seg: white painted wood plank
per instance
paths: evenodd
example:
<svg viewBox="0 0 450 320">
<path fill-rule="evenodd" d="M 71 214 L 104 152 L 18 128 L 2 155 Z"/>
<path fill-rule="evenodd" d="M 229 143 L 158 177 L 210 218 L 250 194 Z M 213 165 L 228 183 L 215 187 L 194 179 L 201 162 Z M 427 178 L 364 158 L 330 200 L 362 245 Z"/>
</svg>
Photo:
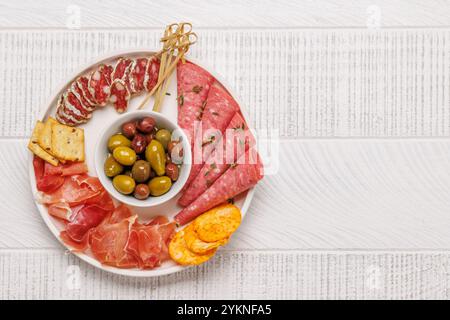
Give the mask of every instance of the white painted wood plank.
<svg viewBox="0 0 450 320">
<path fill-rule="evenodd" d="M 241 97 L 253 128 L 277 128 L 282 137 L 411 137 L 450 136 L 450 29 L 430 29 L 426 30 L 390 30 L 386 31 L 344 30 L 270 30 L 200 30 L 200 42 L 192 48 L 192 56 L 210 65 L 224 77 Z M 8 81 L 0 81 L 0 137 L 23 137 L 29 135 L 37 115 L 49 99 L 52 91 L 75 70 L 102 54 L 137 47 L 157 48 L 160 31 L 127 30 L 123 31 L 38 31 L 28 32 L 6 31 L 0 32 L 0 75 Z"/>
<path fill-rule="evenodd" d="M 157 278 L 127 278 L 106 273 L 92 267 L 74 256 L 57 249 L 46 250 L 0 250 L 0 299 L 202 299 L 402 299 L 448 299 L 449 253 L 402 253 L 398 252 L 384 253 L 355 252 L 339 253 L 291 251 L 271 252 L 258 252 L 222 251 L 206 264 L 174 274 Z"/>
<path fill-rule="evenodd" d="M 110 1 L 50 0 L 36 2 L 29 0 L 17 2 L 2 0 L 0 4 L 0 26 L 11 28 L 64 28 L 68 25 L 73 26 L 75 9 L 80 11 L 80 28 L 122 28 L 132 27 L 149 28 L 160 27 L 175 21 L 190 21 L 200 27 L 319 27 L 365 27 L 373 24 L 373 19 L 380 19 L 376 24 L 383 27 L 402 26 L 448 26 L 450 14 L 449 2 L 444 0 L 422 1 L 417 0 L 411 1 L 366 0 L 360 1 L 341 1 L 331 0 L 309 1 L 287 1 L 253 0 L 249 1 L 225 0 L 202 1 L 198 0 L 185 1 L 181 0 L 152 1 L 122 0 Z"/>
<path fill-rule="evenodd" d="M 388 249 L 394 248 L 409 249 L 450 249 L 450 198 L 447 193 L 450 188 L 450 140 L 313 140 L 282 140 L 280 148 L 280 168 L 276 174 L 267 176 L 258 187 L 252 205 L 241 227 L 227 247 L 233 249 Z M 42 221 L 34 205 L 28 183 L 26 160 L 28 155 L 24 141 L 4 140 L 0 142 L 0 170 L 1 174 L 0 197 L 0 248 L 58 248 L 59 246 Z"/>
</svg>

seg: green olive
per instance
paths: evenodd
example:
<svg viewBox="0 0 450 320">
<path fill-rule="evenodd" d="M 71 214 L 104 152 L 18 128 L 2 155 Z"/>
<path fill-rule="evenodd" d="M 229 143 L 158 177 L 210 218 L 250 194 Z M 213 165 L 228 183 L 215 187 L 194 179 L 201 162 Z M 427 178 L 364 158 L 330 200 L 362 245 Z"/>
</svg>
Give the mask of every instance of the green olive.
<svg viewBox="0 0 450 320">
<path fill-rule="evenodd" d="M 156 177 L 150 180 L 148 184 L 150 190 L 150 194 L 153 196 L 159 196 L 164 194 L 168 191 L 169 191 L 172 185 L 171 179 L 169 177 L 165 176 L 160 176 L 162 177 Z"/>
<path fill-rule="evenodd" d="M 121 134 L 116 134 L 112 136 L 111 136 L 108 141 L 108 148 L 110 152 L 113 152 L 115 148 L 122 146 L 126 147 L 130 147 L 131 145 L 131 141 L 123 135 Z"/>
<path fill-rule="evenodd" d="M 144 182 L 148 180 L 150 176 L 151 170 L 149 162 L 148 162 L 144 160 L 139 160 L 134 163 L 134 164 L 132 168 L 132 176 L 135 181 L 139 183 L 140 183 Z"/>
<path fill-rule="evenodd" d="M 135 151 L 128 147 L 122 146 L 118 147 L 116 147 L 113 152 L 113 155 L 116 161 L 123 165 L 130 166 L 134 164 L 136 160 L 136 155 Z"/>
<path fill-rule="evenodd" d="M 145 153 L 146 160 L 150 162 L 151 168 L 155 171 L 158 176 L 161 176 L 165 174 L 166 155 L 163 147 L 161 143 L 157 140 L 153 139 L 147 147 Z"/>
<path fill-rule="evenodd" d="M 123 166 L 114 159 L 112 155 L 109 155 L 104 164 L 104 171 L 107 177 L 113 177 L 119 174 L 123 171 Z"/>
<path fill-rule="evenodd" d="M 125 175 L 118 175 L 113 178 L 113 185 L 117 191 L 118 191 L 123 194 L 129 194 L 133 193 L 136 184 L 134 180 L 130 177 Z"/>
<path fill-rule="evenodd" d="M 171 132 L 166 129 L 161 129 L 156 132 L 155 139 L 159 141 L 163 146 L 166 151 L 168 146 L 168 145 L 171 140 Z"/>
</svg>

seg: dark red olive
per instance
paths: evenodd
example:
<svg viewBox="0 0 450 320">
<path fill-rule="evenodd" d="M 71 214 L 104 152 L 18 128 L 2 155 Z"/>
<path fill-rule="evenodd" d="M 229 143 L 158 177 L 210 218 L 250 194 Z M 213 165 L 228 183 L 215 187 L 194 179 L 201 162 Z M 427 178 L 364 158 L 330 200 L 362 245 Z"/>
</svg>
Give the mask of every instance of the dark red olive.
<svg viewBox="0 0 450 320">
<path fill-rule="evenodd" d="M 122 125 L 122 132 L 127 138 L 131 139 L 135 136 L 137 128 L 136 127 L 136 123 L 133 121 L 129 121 L 131 122 L 127 122 Z"/>
<path fill-rule="evenodd" d="M 147 184 L 137 184 L 134 191 L 134 196 L 136 199 L 143 200 L 147 199 L 149 196 L 150 192 L 149 188 Z"/>
<path fill-rule="evenodd" d="M 147 145 L 151 143 L 150 142 L 154 139 L 155 135 L 153 132 L 143 135 L 146 137 L 147 141 Z"/>
<path fill-rule="evenodd" d="M 178 166 L 172 163 L 168 163 L 166 166 L 166 174 L 172 181 L 176 181 L 178 179 L 179 175 L 179 171 Z"/>
<path fill-rule="evenodd" d="M 152 132 L 153 128 L 154 128 L 156 123 L 154 119 L 151 117 L 146 117 L 138 121 L 138 123 L 137 127 L 140 132 L 144 133 L 148 133 Z"/>
<path fill-rule="evenodd" d="M 147 146 L 147 139 L 144 135 L 140 134 L 136 134 L 133 139 L 131 143 L 131 148 L 137 153 L 135 154 L 139 154 L 145 151 L 145 149 Z"/>
<path fill-rule="evenodd" d="M 155 171 L 154 170 L 150 170 L 150 174 L 149 179 L 151 179 L 155 177 L 156 175 Z"/>
</svg>

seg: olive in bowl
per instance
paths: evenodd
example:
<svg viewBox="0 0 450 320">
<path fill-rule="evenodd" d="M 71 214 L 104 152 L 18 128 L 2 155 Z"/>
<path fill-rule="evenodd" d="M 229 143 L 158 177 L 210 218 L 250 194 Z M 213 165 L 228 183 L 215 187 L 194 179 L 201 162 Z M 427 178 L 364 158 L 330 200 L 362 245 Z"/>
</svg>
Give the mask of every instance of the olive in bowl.
<svg viewBox="0 0 450 320">
<path fill-rule="evenodd" d="M 149 111 L 133 111 L 120 116 L 103 132 L 95 150 L 95 167 L 101 183 L 110 194 L 119 201 L 135 207 L 149 207 L 159 205 L 168 201 L 180 192 L 187 180 L 191 166 L 191 157 L 189 141 L 183 131 L 175 122 L 168 119 L 160 113 Z M 175 145 L 179 147 L 182 161 L 172 161 L 171 156 L 174 152 Z"/>
</svg>

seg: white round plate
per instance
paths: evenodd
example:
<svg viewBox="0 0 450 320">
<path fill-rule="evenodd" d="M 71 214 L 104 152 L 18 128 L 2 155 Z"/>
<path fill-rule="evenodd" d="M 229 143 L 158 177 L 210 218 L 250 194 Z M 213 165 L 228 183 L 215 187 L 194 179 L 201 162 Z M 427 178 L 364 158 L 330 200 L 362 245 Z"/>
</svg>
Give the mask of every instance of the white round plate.
<svg viewBox="0 0 450 320">
<path fill-rule="evenodd" d="M 79 126 L 85 130 L 85 142 L 86 162 L 89 168 L 89 174 L 95 177 L 94 158 L 94 151 L 100 133 L 115 119 L 120 116 L 109 103 L 106 107 L 98 109 L 93 113 L 93 117 L 86 124 Z M 80 68 L 71 78 L 57 89 L 53 94 L 43 113 L 38 118 L 42 120 L 55 115 L 57 100 L 62 92 L 79 76 L 87 73 L 102 63 L 113 64 L 118 57 L 127 57 L 150 56 L 155 51 L 143 49 L 136 49 L 136 50 L 120 52 L 98 59 L 86 67 Z M 129 269 L 122 269 L 109 266 L 103 265 L 93 257 L 89 251 L 84 253 L 76 252 L 72 252 L 77 256 L 88 263 L 96 267 L 106 271 L 121 275 L 139 277 L 148 277 L 159 276 L 173 273 L 184 269 L 187 267 L 180 266 L 171 261 L 166 261 L 159 267 L 151 270 Z M 170 79 L 170 83 L 167 92 L 171 94 L 166 96 L 160 110 L 166 116 L 176 122 L 177 116 L 177 101 L 176 72 L 173 72 Z M 146 210 L 144 220 L 156 215 L 164 215 L 171 219 L 182 209 L 176 203 L 179 195 L 166 204 Z M 37 207 L 43 219 L 56 238 L 65 246 L 59 236 L 65 225 L 48 214 L 47 207 L 35 201 Z M 235 199 L 235 203 L 241 210 L 243 218 L 249 207 L 254 194 L 254 187 L 247 192 L 239 196 Z M 222 77 L 203 64 L 193 59 L 188 58 L 188 60 L 202 67 L 210 72 L 230 93 L 238 103 L 243 110 L 243 104 L 228 84 L 224 81 Z M 29 172 L 31 187 L 34 196 L 37 192 L 36 185 L 31 153 L 30 152 L 29 167 Z M 129 110 L 135 110 L 145 95 L 145 93 L 130 99 Z M 147 104 L 146 109 L 151 109 L 153 105 L 153 97 Z M 142 217 L 138 209 L 133 208 L 132 210 Z"/>
</svg>

